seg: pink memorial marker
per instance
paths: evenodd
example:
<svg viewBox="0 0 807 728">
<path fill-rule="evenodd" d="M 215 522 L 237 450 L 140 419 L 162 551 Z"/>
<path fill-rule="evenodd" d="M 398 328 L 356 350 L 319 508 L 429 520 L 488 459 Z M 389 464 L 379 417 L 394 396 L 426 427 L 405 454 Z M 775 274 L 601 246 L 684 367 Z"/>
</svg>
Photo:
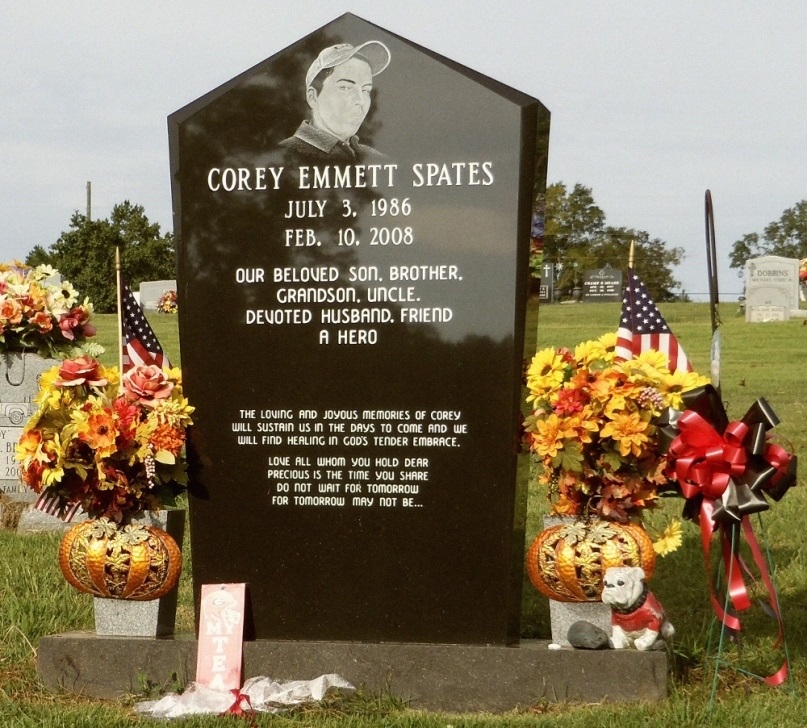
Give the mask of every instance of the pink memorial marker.
<svg viewBox="0 0 807 728">
<path fill-rule="evenodd" d="M 245 588 L 244 582 L 233 584 L 202 584 L 196 682 L 217 690 L 238 690 L 242 683 L 242 661 Z"/>
</svg>

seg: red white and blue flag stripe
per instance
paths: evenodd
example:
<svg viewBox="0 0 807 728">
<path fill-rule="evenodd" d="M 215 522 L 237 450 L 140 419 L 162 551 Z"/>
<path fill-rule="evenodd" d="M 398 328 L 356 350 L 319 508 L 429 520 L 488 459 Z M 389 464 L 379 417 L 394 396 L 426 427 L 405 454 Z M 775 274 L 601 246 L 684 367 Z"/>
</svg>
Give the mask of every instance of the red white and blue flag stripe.
<svg viewBox="0 0 807 728">
<path fill-rule="evenodd" d="M 626 360 L 631 359 L 648 350 L 656 350 L 668 355 L 668 365 L 671 372 L 690 372 L 692 368 L 683 349 L 678 342 L 641 281 L 631 267 L 628 271 L 628 283 L 623 294 L 623 303 L 615 350 L 618 357 Z"/>
<path fill-rule="evenodd" d="M 58 495 L 52 492 L 45 490 L 39 496 L 34 505 L 36 509 L 69 523 L 81 509 L 79 503 L 70 503 L 64 508 Z"/>
<path fill-rule="evenodd" d="M 121 324 L 122 368 L 124 373 L 137 365 L 155 365 L 164 369 L 172 367 L 169 360 L 147 320 L 140 306 L 126 283 L 121 280 Z"/>
</svg>

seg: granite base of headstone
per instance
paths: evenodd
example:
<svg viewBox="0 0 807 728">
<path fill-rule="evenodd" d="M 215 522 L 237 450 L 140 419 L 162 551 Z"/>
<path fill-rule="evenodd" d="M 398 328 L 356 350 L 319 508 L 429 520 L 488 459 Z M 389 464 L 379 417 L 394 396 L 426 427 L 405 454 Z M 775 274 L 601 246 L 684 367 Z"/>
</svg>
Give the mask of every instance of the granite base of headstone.
<svg viewBox="0 0 807 728">
<path fill-rule="evenodd" d="M 166 596 L 157 599 L 142 601 L 93 597 L 96 634 L 102 636 L 159 637 L 168 636 L 174 634 L 177 604 L 178 588 L 174 587 Z M 140 514 L 135 520 L 146 526 L 153 526 L 167 531 L 181 548 L 184 532 L 185 512 L 180 510 L 172 510 Z"/>
<path fill-rule="evenodd" d="M 272 640 L 257 640 L 244 642 L 244 679 L 267 675 L 278 681 L 306 679 L 333 672 L 354 685 L 363 685 L 369 692 L 392 696 L 405 702 L 412 709 L 457 712 L 507 712 L 549 702 L 576 701 L 588 703 L 665 700 L 667 693 L 667 651 L 550 649 L 545 640 L 522 640 L 519 646 Z M 185 683 L 194 676 L 198 644 L 191 634 L 164 639 L 105 637 L 85 632 L 43 636 L 38 645 L 37 662 L 38 676 L 48 689 L 77 692 L 89 697 L 112 699 L 141 691 L 144 681 L 159 684 Z"/>
</svg>

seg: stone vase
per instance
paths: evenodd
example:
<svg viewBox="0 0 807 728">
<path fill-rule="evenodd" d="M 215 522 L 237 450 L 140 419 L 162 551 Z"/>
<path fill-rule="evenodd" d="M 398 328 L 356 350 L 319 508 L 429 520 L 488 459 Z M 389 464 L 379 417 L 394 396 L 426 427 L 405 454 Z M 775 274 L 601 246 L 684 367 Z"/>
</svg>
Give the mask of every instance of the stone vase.
<svg viewBox="0 0 807 728">
<path fill-rule="evenodd" d="M 127 636 L 160 637 L 172 635 L 175 629 L 178 589 L 178 584 L 166 596 L 147 601 L 93 597 L 96 634 L 106 636 Z M 146 526 L 152 526 L 166 530 L 181 548 L 185 524 L 185 512 L 181 510 L 163 510 L 138 514 L 134 520 Z"/>
<path fill-rule="evenodd" d="M 15 458 L 15 447 L 29 418 L 36 410 L 34 399 L 38 392 L 40 374 L 61 362 L 54 359 L 44 358 L 33 352 L 3 352 L 0 356 L 0 442 L 0 494 L 13 501 L 28 503 L 33 502 L 37 496 L 33 491 L 23 484 L 18 475 L 19 471 Z"/>
</svg>

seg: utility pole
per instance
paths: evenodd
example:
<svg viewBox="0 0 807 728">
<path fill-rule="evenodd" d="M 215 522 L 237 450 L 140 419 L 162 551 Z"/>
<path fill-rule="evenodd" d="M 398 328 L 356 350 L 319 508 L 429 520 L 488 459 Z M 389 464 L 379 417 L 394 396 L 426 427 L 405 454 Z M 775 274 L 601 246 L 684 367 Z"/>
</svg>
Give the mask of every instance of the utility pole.
<svg viewBox="0 0 807 728">
<path fill-rule="evenodd" d="M 86 216 L 88 221 L 92 220 L 91 219 L 91 181 L 87 181 L 86 186 Z"/>
</svg>

